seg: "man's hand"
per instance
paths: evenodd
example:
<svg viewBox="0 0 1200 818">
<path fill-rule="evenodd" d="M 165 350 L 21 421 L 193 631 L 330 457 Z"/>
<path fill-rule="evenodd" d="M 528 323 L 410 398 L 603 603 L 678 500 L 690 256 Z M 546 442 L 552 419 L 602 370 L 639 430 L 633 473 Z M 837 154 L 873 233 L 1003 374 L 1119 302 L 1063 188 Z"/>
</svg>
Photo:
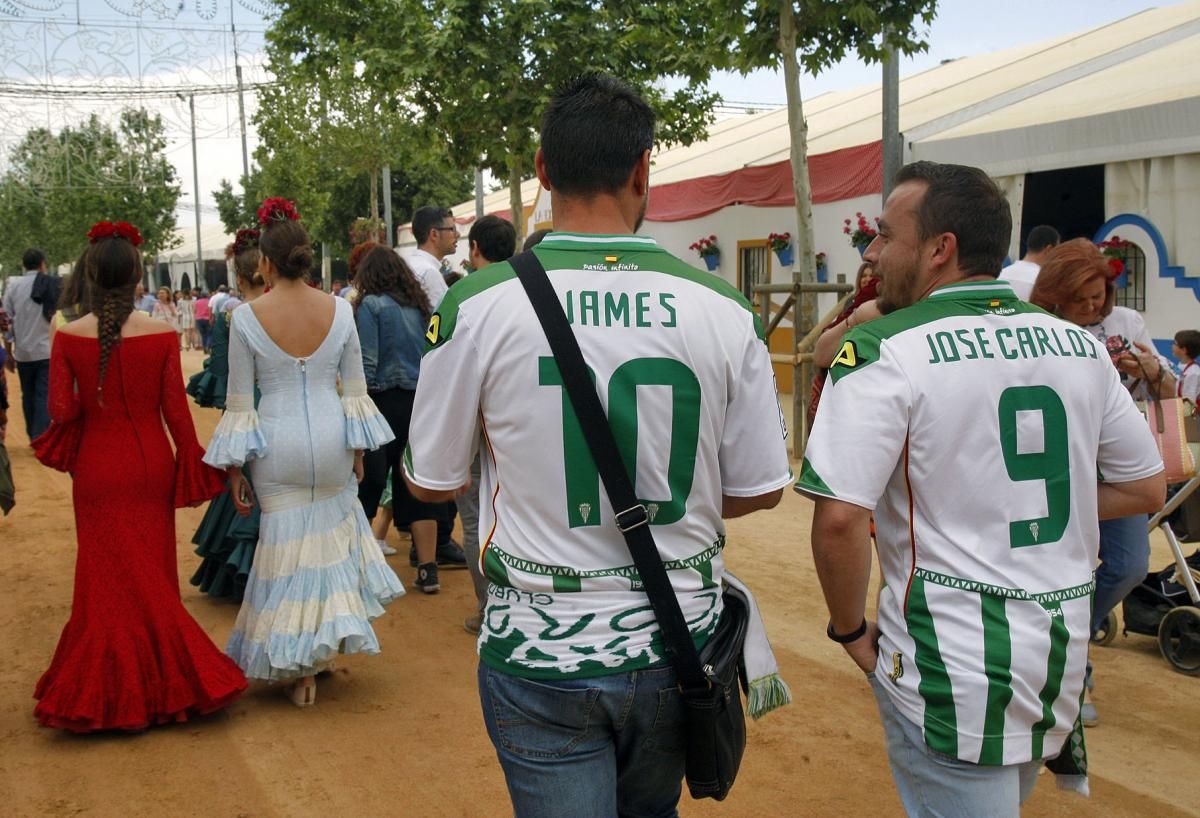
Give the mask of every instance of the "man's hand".
<svg viewBox="0 0 1200 818">
<path fill-rule="evenodd" d="M 878 642 L 880 633 L 876 622 L 867 619 L 867 631 L 863 636 L 853 642 L 844 644 L 843 647 L 847 653 L 864 673 L 869 673 L 875 670 L 877 664 Z"/>
</svg>

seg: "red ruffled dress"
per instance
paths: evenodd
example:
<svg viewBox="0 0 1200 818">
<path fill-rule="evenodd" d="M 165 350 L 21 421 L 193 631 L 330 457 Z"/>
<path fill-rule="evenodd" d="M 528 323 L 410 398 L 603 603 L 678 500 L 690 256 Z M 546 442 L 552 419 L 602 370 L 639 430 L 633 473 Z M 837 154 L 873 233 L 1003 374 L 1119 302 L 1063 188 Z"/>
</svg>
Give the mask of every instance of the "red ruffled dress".
<svg viewBox="0 0 1200 818">
<path fill-rule="evenodd" d="M 59 332 L 51 355 L 50 410 L 52 425 L 33 445 L 42 463 L 71 473 L 78 546 L 71 616 L 62 633 L 50 667 L 37 683 L 35 715 L 42 725 L 80 732 L 110 729 L 136 730 L 217 710 L 235 700 L 247 686 L 241 670 L 215 646 L 181 603 L 176 566 L 175 508 L 202 503 L 224 490 L 224 474 L 202 463 L 203 450 L 197 439 L 184 392 L 176 334 L 172 332 L 124 338 L 111 351 L 101 407 L 98 398 L 99 341 Z M 164 430 L 163 419 L 175 444 L 174 453 Z"/>
</svg>

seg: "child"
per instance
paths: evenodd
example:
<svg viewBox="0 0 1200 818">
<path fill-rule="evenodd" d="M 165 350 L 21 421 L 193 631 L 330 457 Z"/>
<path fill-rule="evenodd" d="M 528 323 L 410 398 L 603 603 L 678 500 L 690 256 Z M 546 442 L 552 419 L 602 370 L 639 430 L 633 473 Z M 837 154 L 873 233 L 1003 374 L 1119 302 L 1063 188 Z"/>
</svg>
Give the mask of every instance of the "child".
<svg viewBox="0 0 1200 818">
<path fill-rule="evenodd" d="M 1188 399 L 1195 406 L 1200 398 L 1200 367 L 1196 363 L 1195 359 L 1200 356 L 1200 330 L 1181 330 L 1174 337 L 1173 354 L 1180 362 L 1181 367 L 1177 385 L 1177 396 Z"/>
</svg>

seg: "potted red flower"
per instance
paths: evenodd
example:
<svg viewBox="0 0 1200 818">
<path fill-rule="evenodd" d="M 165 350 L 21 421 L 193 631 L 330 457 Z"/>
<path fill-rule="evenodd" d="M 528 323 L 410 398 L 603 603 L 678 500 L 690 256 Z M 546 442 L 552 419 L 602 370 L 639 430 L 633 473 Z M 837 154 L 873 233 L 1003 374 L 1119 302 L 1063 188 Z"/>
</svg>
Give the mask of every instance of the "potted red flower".
<svg viewBox="0 0 1200 818">
<path fill-rule="evenodd" d="M 822 283 L 826 283 L 828 279 L 827 260 L 826 252 L 819 252 L 815 254 L 817 282 Z"/>
<path fill-rule="evenodd" d="M 1126 262 L 1127 252 L 1132 243 L 1127 240 L 1121 239 L 1118 235 L 1114 235 L 1099 243 L 1098 246 L 1106 260 L 1109 268 L 1109 277 L 1118 289 L 1123 289 L 1128 286 L 1128 274 Z"/>
<path fill-rule="evenodd" d="M 690 245 L 689 249 L 696 251 L 705 263 L 707 268 L 710 272 L 715 271 L 719 265 L 720 251 L 715 234 L 706 237 L 702 237 Z"/>
<path fill-rule="evenodd" d="M 793 250 L 791 246 L 791 236 L 789 231 L 784 233 L 770 233 L 768 237 L 768 242 L 771 250 L 775 252 L 782 266 L 792 266 L 794 259 Z"/>
<path fill-rule="evenodd" d="M 880 222 L 878 216 L 874 220 L 874 226 L 859 211 L 856 215 L 856 221 L 852 223 L 851 219 L 845 219 L 843 232 L 850 237 L 850 244 L 856 248 L 861 256 L 877 235 L 876 225 Z"/>
</svg>

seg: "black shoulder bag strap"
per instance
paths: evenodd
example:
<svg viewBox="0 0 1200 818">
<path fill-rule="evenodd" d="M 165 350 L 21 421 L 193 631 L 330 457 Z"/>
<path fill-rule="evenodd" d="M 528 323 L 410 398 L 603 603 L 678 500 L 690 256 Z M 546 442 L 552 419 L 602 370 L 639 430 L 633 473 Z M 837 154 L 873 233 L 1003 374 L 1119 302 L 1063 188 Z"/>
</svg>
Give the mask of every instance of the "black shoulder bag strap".
<svg viewBox="0 0 1200 818">
<path fill-rule="evenodd" d="M 616 513 L 616 524 L 625 539 L 660 627 L 664 647 L 685 690 L 708 688 L 709 682 L 651 533 L 647 508 L 636 498 L 632 482 L 620 455 L 612 430 L 588 372 L 582 353 L 544 268 L 531 250 L 511 258 L 511 263 L 529 298 L 548 341 L 579 424 L 614 510 L 624 509 Z"/>
</svg>

